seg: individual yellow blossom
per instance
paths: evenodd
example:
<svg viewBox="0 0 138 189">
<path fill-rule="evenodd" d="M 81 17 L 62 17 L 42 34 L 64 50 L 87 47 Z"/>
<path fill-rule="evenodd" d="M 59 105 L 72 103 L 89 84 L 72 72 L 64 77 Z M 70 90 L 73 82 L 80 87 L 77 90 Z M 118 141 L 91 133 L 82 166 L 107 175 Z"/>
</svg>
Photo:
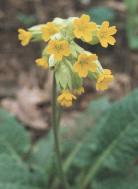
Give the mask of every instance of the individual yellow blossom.
<svg viewBox="0 0 138 189">
<path fill-rule="evenodd" d="M 85 88 L 81 87 L 77 89 L 74 89 L 74 94 L 79 95 L 83 94 L 84 93 L 84 89 Z"/>
<path fill-rule="evenodd" d="M 96 87 L 97 90 L 104 90 L 108 89 L 110 83 L 113 79 L 113 74 L 112 76 L 111 70 L 107 69 L 104 69 L 103 71 L 99 76 L 97 80 Z"/>
<path fill-rule="evenodd" d="M 80 54 L 77 61 L 74 65 L 73 67 L 75 72 L 78 73 L 79 76 L 81 77 L 85 77 L 87 76 L 89 71 L 91 72 L 95 72 L 97 68 L 97 65 L 95 61 L 97 60 L 97 56 L 96 54 L 92 54 L 88 55 L 88 54 L 83 53 L 81 54 Z"/>
<path fill-rule="evenodd" d="M 72 106 L 72 101 L 76 99 L 76 95 L 75 97 L 70 91 L 66 90 L 64 90 L 61 95 L 58 96 L 57 100 L 60 105 L 65 107 L 69 107 Z"/>
<path fill-rule="evenodd" d="M 18 34 L 19 32 L 18 37 L 18 38 L 21 42 L 22 46 L 24 46 L 28 45 L 28 44 L 30 41 L 32 37 L 32 36 L 31 32 L 25 30 L 21 28 L 19 29 L 18 30 Z"/>
<path fill-rule="evenodd" d="M 43 26 L 42 27 L 42 38 L 44 41 L 48 41 L 52 35 L 53 35 L 59 32 L 59 28 L 53 23 L 51 22 L 49 22 Z"/>
<path fill-rule="evenodd" d="M 76 18 L 73 23 L 74 30 L 74 34 L 76 38 L 83 38 L 86 42 L 90 42 L 92 39 L 92 34 L 96 29 L 96 23 L 92 22 L 90 22 L 90 17 L 87 15 L 83 14 L 80 18 Z"/>
<path fill-rule="evenodd" d="M 64 56 L 69 56 L 71 52 L 70 49 L 68 41 L 64 40 L 51 40 L 48 44 L 47 50 L 48 54 L 53 54 L 55 59 L 55 60 L 60 61 L 61 61 Z"/>
<path fill-rule="evenodd" d="M 42 58 L 39 58 L 35 60 L 36 64 L 41 67 L 45 69 L 49 68 L 48 67 L 48 63 L 46 59 Z"/>
<path fill-rule="evenodd" d="M 114 45 L 116 41 L 114 37 L 111 35 L 114 35 L 117 31 L 116 27 L 115 26 L 109 27 L 109 23 L 108 21 L 104 21 L 101 26 L 99 30 L 97 32 L 97 37 L 98 37 L 100 42 L 102 46 L 103 47 L 107 48 L 108 46 L 108 44 L 113 45 Z"/>
</svg>

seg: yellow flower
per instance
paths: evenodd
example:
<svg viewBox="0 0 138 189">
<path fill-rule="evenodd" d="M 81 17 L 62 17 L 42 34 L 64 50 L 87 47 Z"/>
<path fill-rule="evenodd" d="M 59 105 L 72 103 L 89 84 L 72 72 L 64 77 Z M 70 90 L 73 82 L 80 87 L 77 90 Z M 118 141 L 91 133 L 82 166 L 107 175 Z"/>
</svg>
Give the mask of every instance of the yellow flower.
<svg viewBox="0 0 138 189">
<path fill-rule="evenodd" d="M 80 54 L 77 61 L 74 65 L 73 67 L 75 72 L 77 72 L 80 77 L 85 77 L 87 76 L 89 71 L 94 72 L 96 71 L 97 67 L 96 63 L 94 62 L 98 59 L 97 58 L 96 54 L 92 54 L 88 55 L 88 54 L 83 53 L 81 54 Z"/>
<path fill-rule="evenodd" d="M 81 87 L 77 89 L 74 89 L 74 94 L 79 95 L 83 94 L 84 93 L 84 89 L 85 88 Z"/>
<path fill-rule="evenodd" d="M 58 96 L 57 100 L 60 105 L 65 107 L 69 107 L 72 106 L 72 101 L 76 99 L 76 98 L 70 91 L 66 90 L 64 91 L 63 91 L 61 95 Z"/>
<path fill-rule="evenodd" d="M 35 60 L 36 64 L 41 67 L 45 69 L 49 68 L 48 67 L 48 63 L 46 59 L 42 58 L 39 58 Z"/>
<path fill-rule="evenodd" d="M 74 34 L 76 38 L 83 38 L 86 42 L 90 42 L 92 39 L 92 32 L 96 30 L 96 24 L 94 22 L 90 22 L 90 17 L 87 15 L 83 14 L 80 18 L 75 19 L 73 23 L 74 30 Z"/>
<path fill-rule="evenodd" d="M 48 41 L 52 35 L 53 35 L 59 32 L 59 28 L 53 23 L 52 22 L 48 22 L 46 25 L 42 26 L 42 37 L 44 41 Z"/>
<path fill-rule="evenodd" d="M 106 69 L 103 70 L 103 71 L 99 76 L 97 80 L 96 87 L 97 90 L 104 90 L 108 89 L 108 87 L 110 83 L 113 79 L 113 76 L 110 70 Z"/>
<path fill-rule="evenodd" d="M 70 50 L 69 43 L 65 40 L 51 40 L 48 44 L 47 50 L 48 54 L 53 54 L 55 59 L 58 61 L 61 61 L 64 56 L 69 56 L 71 52 Z"/>
<path fill-rule="evenodd" d="M 108 44 L 113 45 L 114 45 L 116 41 L 114 37 L 111 35 L 114 35 L 117 31 L 117 30 L 115 26 L 109 27 L 109 23 L 110 22 L 106 21 L 102 23 L 101 27 L 97 32 L 97 37 L 98 37 L 100 42 L 103 47 L 107 48 L 108 46 Z"/>
<path fill-rule="evenodd" d="M 24 46 L 28 45 L 28 44 L 30 41 L 32 37 L 32 36 L 31 32 L 25 31 L 25 30 L 20 28 L 19 30 L 18 28 L 18 34 L 19 32 L 18 37 L 18 38 L 21 42 L 22 46 Z"/>
</svg>

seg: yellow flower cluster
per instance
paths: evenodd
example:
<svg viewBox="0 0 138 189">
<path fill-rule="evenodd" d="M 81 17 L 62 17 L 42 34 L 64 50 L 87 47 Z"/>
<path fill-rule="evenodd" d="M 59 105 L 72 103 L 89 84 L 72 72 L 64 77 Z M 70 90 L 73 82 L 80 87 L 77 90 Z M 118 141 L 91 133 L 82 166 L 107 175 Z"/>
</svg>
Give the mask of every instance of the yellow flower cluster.
<svg viewBox="0 0 138 189">
<path fill-rule="evenodd" d="M 54 71 L 55 75 L 56 81 L 60 95 L 58 96 L 57 101 L 61 106 L 68 107 L 72 106 L 73 100 L 77 100 L 75 95 L 80 95 L 84 92 L 83 83 L 83 79 L 87 77 L 92 78 L 96 81 L 96 90 L 104 90 L 108 89 L 110 83 L 113 79 L 113 76 L 110 70 L 106 69 L 103 69 L 98 59 L 97 55 L 87 51 L 81 47 L 76 43 L 74 39 L 77 38 L 82 40 L 87 43 L 94 45 L 100 43 L 102 47 L 106 48 L 110 45 L 113 45 L 117 42 L 113 36 L 117 31 L 115 26 L 110 27 L 108 21 L 104 21 L 101 25 L 97 25 L 96 23 L 91 21 L 88 15 L 83 14 L 80 18 L 74 17 L 67 19 L 56 18 L 52 21 L 46 24 L 34 26 L 26 30 L 20 28 L 18 31 L 19 33 L 18 37 L 24 47 L 31 41 L 43 41 L 48 43 L 44 49 L 41 58 L 36 59 L 36 64 L 41 67 L 45 69 L 49 68 Z"/>
<path fill-rule="evenodd" d="M 76 99 L 76 95 L 75 97 L 71 92 L 66 90 L 67 91 L 62 91 L 62 94 L 58 96 L 57 100 L 59 103 L 60 104 L 62 105 L 60 106 L 68 107 L 72 106 L 72 101 Z"/>
</svg>

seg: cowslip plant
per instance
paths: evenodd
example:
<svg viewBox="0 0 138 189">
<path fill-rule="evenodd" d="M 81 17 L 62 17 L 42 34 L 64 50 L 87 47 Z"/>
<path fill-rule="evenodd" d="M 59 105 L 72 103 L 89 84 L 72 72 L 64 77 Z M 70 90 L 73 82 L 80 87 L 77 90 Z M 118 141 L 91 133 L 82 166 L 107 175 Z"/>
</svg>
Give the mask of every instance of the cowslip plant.
<svg viewBox="0 0 138 189">
<path fill-rule="evenodd" d="M 40 58 L 36 59 L 36 64 L 44 69 L 50 69 L 53 73 L 53 79 L 52 120 L 55 142 L 55 147 L 57 155 L 59 171 L 64 188 L 69 188 L 65 178 L 63 171 L 60 152 L 59 146 L 58 133 L 58 126 L 59 122 L 57 119 L 57 108 L 57 104 L 64 107 L 68 107 L 72 106 L 74 100 L 76 100 L 78 95 L 80 95 L 84 92 L 83 81 L 87 77 L 95 81 L 96 89 L 99 90 L 106 90 L 113 79 L 113 76 L 111 70 L 103 68 L 98 59 L 97 55 L 86 50 L 81 47 L 75 42 L 75 37 L 89 44 L 94 45 L 100 43 L 102 47 L 106 48 L 110 45 L 114 45 L 116 41 L 113 36 L 117 31 L 115 26 L 110 27 L 108 21 L 104 21 L 100 26 L 95 23 L 90 21 L 90 16 L 83 14 L 80 18 L 76 17 L 71 17 L 67 19 L 56 18 L 52 21 L 45 24 L 37 25 L 30 28 L 26 30 L 20 28 L 18 31 L 19 33 L 18 37 L 22 45 L 24 46 L 28 45 L 30 41 L 34 42 L 41 41 L 45 42 L 46 46 L 43 50 Z"/>
</svg>

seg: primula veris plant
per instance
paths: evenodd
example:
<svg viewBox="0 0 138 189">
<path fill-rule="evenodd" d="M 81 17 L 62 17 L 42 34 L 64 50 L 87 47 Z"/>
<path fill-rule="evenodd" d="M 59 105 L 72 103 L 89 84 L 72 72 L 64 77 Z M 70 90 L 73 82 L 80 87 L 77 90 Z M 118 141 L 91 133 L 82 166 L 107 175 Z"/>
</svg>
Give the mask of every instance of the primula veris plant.
<svg viewBox="0 0 138 189">
<path fill-rule="evenodd" d="M 100 43 L 102 47 L 106 48 L 110 45 L 114 45 L 116 41 L 113 36 L 117 31 L 115 26 L 110 27 L 108 21 L 104 21 L 100 26 L 90 20 L 90 16 L 84 14 L 79 18 L 75 17 L 71 17 L 67 19 L 56 18 L 52 21 L 45 24 L 37 25 L 30 28 L 26 30 L 20 28 L 18 37 L 24 47 L 30 43 L 28 42 L 42 41 L 47 44 L 44 48 L 40 57 L 35 60 L 36 64 L 40 67 L 44 69 L 50 69 L 53 73 L 52 98 L 52 123 L 56 155 L 57 159 L 57 166 L 59 173 L 60 178 L 64 189 L 69 189 L 68 183 L 68 179 L 66 179 L 63 166 L 62 161 L 59 142 L 58 131 L 59 133 L 60 113 L 59 108 L 61 106 L 66 107 L 70 107 L 73 105 L 73 101 L 77 99 L 77 95 L 78 96 L 84 93 L 83 81 L 87 77 L 95 81 L 95 85 L 97 90 L 104 90 L 108 89 L 110 83 L 113 79 L 112 71 L 108 69 L 104 69 L 100 63 L 97 55 L 86 50 L 81 47 L 75 42 L 75 37 L 89 44 L 94 45 Z M 83 185 L 83 188 L 88 185 L 89 179 L 89 174 Z M 60 106 L 56 106 L 59 104 Z"/>
<path fill-rule="evenodd" d="M 24 47 L 32 41 L 42 41 L 46 42 L 46 46 L 42 52 L 41 57 L 36 60 L 36 64 L 44 69 L 48 68 L 54 71 L 57 88 L 59 96 L 57 101 L 61 106 L 68 107 L 72 106 L 74 100 L 76 100 L 76 96 L 82 94 L 84 91 L 83 84 L 83 80 L 87 77 L 95 81 L 97 90 L 106 90 L 113 78 L 112 72 L 107 69 L 103 69 L 103 68 L 98 59 L 97 55 L 87 51 L 78 45 L 73 39 L 77 38 L 92 45 L 100 43 L 102 47 L 106 48 L 110 45 L 114 45 L 116 41 L 113 36 L 117 31 L 115 26 L 110 27 L 108 21 L 104 21 L 100 26 L 90 20 L 90 16 L 84 14 L 79 18 L 75 17 L 71 17 L 67 19 L 56 18 L 52 21 L 45 24 L 39 25 L 34 26 L 26 30 L 20 28 L 18 31 L 19 33 L 18 37 Z"/>
</svg>

